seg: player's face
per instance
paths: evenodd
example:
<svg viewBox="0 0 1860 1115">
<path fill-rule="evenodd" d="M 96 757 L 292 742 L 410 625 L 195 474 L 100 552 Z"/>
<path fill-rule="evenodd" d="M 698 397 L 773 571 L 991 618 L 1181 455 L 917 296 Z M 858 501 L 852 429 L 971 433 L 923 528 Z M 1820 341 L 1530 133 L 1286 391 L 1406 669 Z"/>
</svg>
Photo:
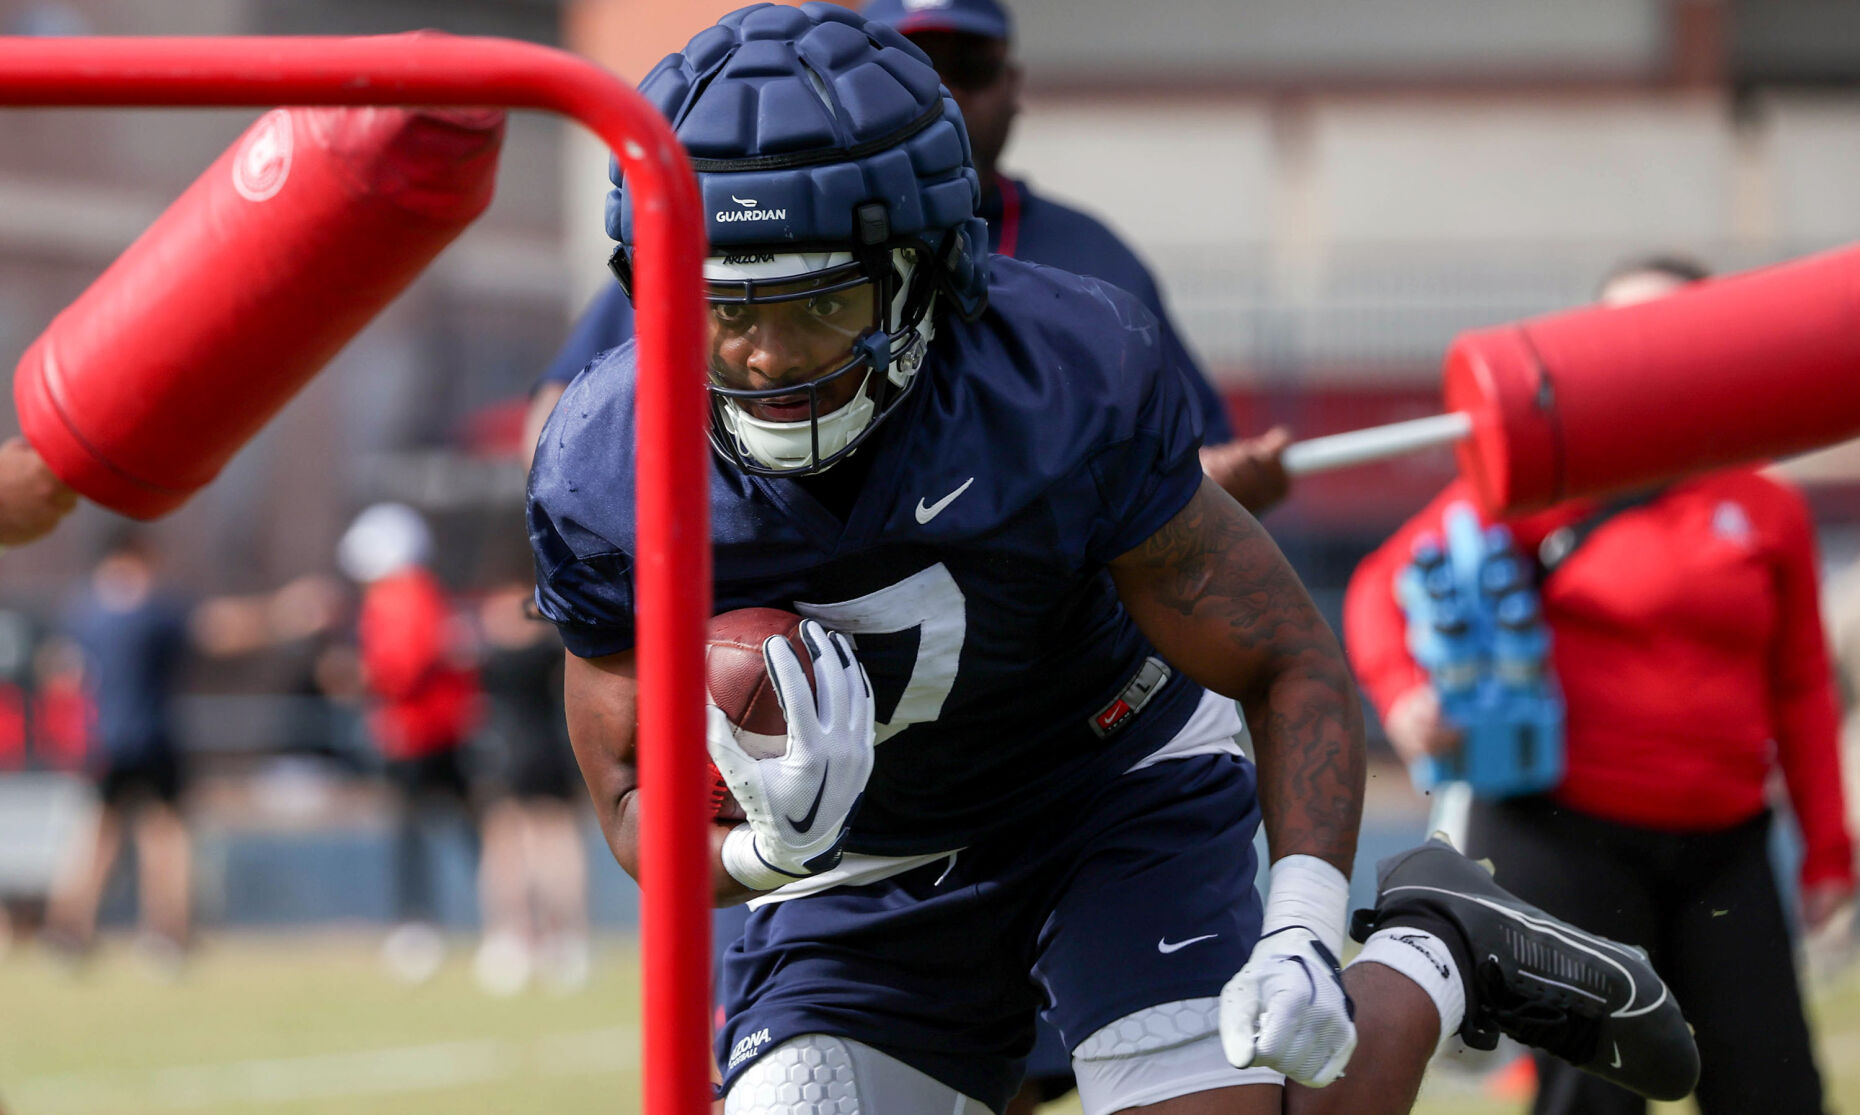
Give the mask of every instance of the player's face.
<svg viewBox="0 0 1860 1115">
<path fill-rule="evenodd" d="M 805 284 L 770 285 L 759 290 L 755 302 L 712 302 L 709 307 L 710 374 L 721 387 L 759 392 L 821 381 L 815 390 L 817 405 L 808 392 L 734 401 L 755 417 L 770 422 L 797 422 L 834 412 L 850 401 L 866 382 L 860 366 L 834 376 L 850 363 L 853 343 L 876 324 L 874 286 L 868 282 L 841 289 L 809 292 Z"/>
<path fill-rule="evenodd" d="M 970 34 L 944 31 L 912 34 L 911 41 L 923 49 L 959 106 L 970 138 L 975 166 L 985 179 L 992 178 L 1019 109 L 1020 71 L 1011 58 L 1008 42 Z"/>
</svg>

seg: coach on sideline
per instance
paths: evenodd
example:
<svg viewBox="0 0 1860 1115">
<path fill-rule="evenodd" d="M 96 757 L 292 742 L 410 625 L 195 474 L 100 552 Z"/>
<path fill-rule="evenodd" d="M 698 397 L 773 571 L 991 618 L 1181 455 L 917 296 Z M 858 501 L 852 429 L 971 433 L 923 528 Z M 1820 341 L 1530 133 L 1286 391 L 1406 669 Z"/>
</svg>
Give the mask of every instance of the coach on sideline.
<svg viewBox="0 0 1860 1115">
<path fill-rule="evenodd" d="M 76 506 L 77 494 L 53 474 L 39 455 L 23 437 L 13 436 L 0 443 L 0 546 L 16 546 L 31 542 L 50 532 Z"/>
<path fill-rule="evenodd" d="M 1685 1005 L 1703 1066 L 1694 1099 L 1702 1115 L 1821 1115 L 1825 1099 L 1770 854 L 1772 786 L 1780 774 L 1806 853 L 1800 868 L 1801 921 L 1810 931 L 1828 922 L 1856 893 L 1854 845 L 1843 799 L 1834 692 L 1820 616 L 1814 527 L 1803 495 L 1749 465 L 1703 473 L 1607 501 L 1572 501 L 1505 521 L 1522 554 L 1538 556 L 1538 580 L 1555 672 L 1567 705 L 1566 766 L 1561 782 L 1543 794 L 1472 800 L 1467 854 L 1495 859 L 1500 883 L 1545 912 L 1647 947 L 1655 970 Z M 1360 564 L 1350 582 L 1344 608 L 1346 647 L 1357 676 L 1381 713 L 1391 744 L 1407 762 L 1457 749 L 1462 741 L 1413 655 L 1393 585 L 1421 532 L 1439 529 L 1446 506 L 1471 497 L 1464 480 L 1456 482 Z M 1604 1081 L 1540 1059 L 1535 1115 L 1645 1115 L 1646 1100 Z M 1666 296 L 1709 276 L 1704 267 L 1681 257 L 1659 256 L 1623 265 L 1602 281 L 1598 301 L 1620 307 Z"/>
</svg>

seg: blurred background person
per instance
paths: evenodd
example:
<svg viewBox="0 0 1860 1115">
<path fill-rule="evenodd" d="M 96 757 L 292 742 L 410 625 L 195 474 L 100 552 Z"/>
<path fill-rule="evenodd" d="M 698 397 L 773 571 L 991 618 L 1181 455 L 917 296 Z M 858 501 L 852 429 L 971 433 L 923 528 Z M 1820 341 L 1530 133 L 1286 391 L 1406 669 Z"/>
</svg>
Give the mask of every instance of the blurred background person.
<svg viewBox="0 0 1860 1115">
<path fill-rule="evenodd" d="M 189 624 L 197 649 L 219 660 L 249 657 L 248 666 L 265 668 L 255 687 L 266 697 L 281 701 L 282 714 L 274 717 L 277 752 L 298 757 L 317 757 L 353 771 L 358 757 L 342 738 L 341 718 L 361 695 L 352 639 L 355 605 L 348 587 L 339 575 L 319 571 L 296 576 L 275 590 L 211 596 L 197 605 Z"/>
<path fill-rule="evenodd" d="M 600 292 L 575 321 L 568 336 L 533 387 L 525 414 L 522 436 L 522 450 L 527 468 L 544 425 L 571 381 L 598 354 L 621 344 L 634 336 L 634 314 L 631 302 L 616 282 L 604 282 Z"/>
<path fill-rule="evenodd" d="M 1819 609 L 1816 545 L 1806 505 L 1796 490 L 1749 467 L 1696 476 L 1605 503 L 1572 503 L 1507 522 L 1522 554 L 1542 554 L 1541 600 L 1555 669 L 1567 705 L 1566 772 L 1549 793 L 1473 801 L 1467 835 L 1469 854 L 1494 861 L 1500 882 L 1533 904 L 1601 933 L 1644 943 L 1696 1029 L 1704 1071 L 1695 1096 L 1704 1114 L 1819 1115 L 1824 1099 L 1797 981 L 1789 930 L 1770 856 L 1769 782 L 1780 769 L 1806 850 L 1800 871 L 1802 920 L 1811 930 L 1827 922 L 1855 893 L 1853 846 L 1843 801 L 1834 696 Z M 1439 531 L 1448 504 L 1473 500 L 1470 486 L 1458 481 L 1364 561 L 1350 582 L 1345 610 L 1346 647 L 1397 752 L 1410 763 L 1460 747 L 1460 728 L 1442 717 L 1438 695 L 1410 654 L 1394 582 L 1422 531 Z M 1538 1058 L 1537 1113 L 1600 1115 L 1645 1111 L 1644 1100 L 1551 1059 Z M 1600 299 L 1617 305 L 1657 298 L 1705 277 L 1704 268 L 1681 258 L 1657 258 L 1621 267 L 1602 284 Z"/>
<path fill-rule="evenodd" d="M 1839 737 L 1850 829 L 1860 811 L 1860 558 L 1847 563 L 1829 581 L 1824 590 L 1823 613 L 1831 649 L 1841 713 Z M 1853 964 L 1860 951 L 1860 937 L 1855 936 L 1859 911 L 1849 902 L 1805 941 L 1808 974 L 1811 986 L 1829 983 Z"/>
<path fill-rule="evenodd" d="M 134 530 L 119 535 L 93 569 L 84 591 L 66 612 L 63 628 L 81 652 L 87 696 L 95 713 L 90 764 L 101 805 L 94 828 L 71 862 L 71 871 L 52 897 L 47 915 L 46 945 L 75 958 L 89 952 L 94 943 L 99 906 L 127 832 L 135 841 L 142 950 L 165 967 L 178 964 L 192 942 L 190 841 L 182 810 L 186 773 L 174 713 L 176 687 L 189 651 L 188 605 L 165 588 L 158 575 L 157 560 L 146 535 Z"/>
<path fill-rule="evenodd" d="M 433 540 L 423 516 L 406 504 L 378 503 L 360 512 L 338 544 L 338 564 L 363 590 L 357 633 L 361 678 L 368 700 L 367 729 L 384 762 L 386 780 L 399 805 L 392 857 L 396 925 L 383 944 L 383 959 L 392 975 L 409 982 L 421 982 L 435 975 L 444 955 L 437 896 L 440 855 L 434 828 L 439 822 L 464 820 L 476 843 L 477 815 L 463 751 L 479 718 L 479 683 L 455 620 L 452 602 L 429 567 Z"/>
<path fill-rule="evenodd" d="M 563 702 L 563 647 L 552 626 L 529 614 L 534 582 L 527 574 L 528 554 L 521 550 L 523 574 L 497 583 L 485 594 L 477 609 L 481 676 L 487 714 L 479 737 L 490 799 L 485 807 L 480 885 L 486 932 L 473 968 L 480 985 L 495 994 L 515 994 L 533 975 L 554 991 L 578 991 L 589 978 L 587 863 L 582 834 L 582 815 L 586 793 L 568 741 Z"/>
<path fill-rule="evenodd" d="M 1095 217 L 1033 191 L 1026 181 L 1004 175 L 998 167 L 1021 107 L 1022 68 L 1014 56 L 1013 20 L 1007 7 L 998 0 L 871 0 L 860 7 L 866 18 L 896 28 L 924 51 L 961 108 L 983 192 L 979 211 L 990 229 L 990 251 L 1105 280 L 1137 296 L 1158 320 L 1169 359 L 1183 371 L 1201 407 L 1204 424 L 1203 470 L 1256 516 L 1283 501 L 1291 485 L 1279 459 L 1290 440 L 1289 431 L 1279 427 L 1257 437 L 1236 439 L 1223 403 L 1180 336 L 1153 275 L 1127 244 Z"/>
<path fill-rule="evenodd" d="M 33 764 L 40 769 L 73 770 L 82 768 L 95 726 L 95 710 L 85 690 L 84 656 L 80 647 L 66 634 L 53 634 L 41 640 L 33 650 L 30 731 Z"/>
<path fill-rule="evenodd" d="M 74 841 L 59 839 L 59 822 L 76 820 L 88 828 L 92 793 L 81 772 L 86 769 L 92 718 L 89 700 L 83 693 L 82 656 L 67 637 L 47 630 L 21 611 L 0 608 L 0 800 L 0 825 L 24 811 L 41 837 L 31 841 L 39 850 L 9 864 L 0 861 L 0 958 L 19 939 L 42 926 L 47 895 L 60 876 L 59 864 Z M 19 854 L 20 832 L 0 832 L 0 848 Z"/>
</svg>

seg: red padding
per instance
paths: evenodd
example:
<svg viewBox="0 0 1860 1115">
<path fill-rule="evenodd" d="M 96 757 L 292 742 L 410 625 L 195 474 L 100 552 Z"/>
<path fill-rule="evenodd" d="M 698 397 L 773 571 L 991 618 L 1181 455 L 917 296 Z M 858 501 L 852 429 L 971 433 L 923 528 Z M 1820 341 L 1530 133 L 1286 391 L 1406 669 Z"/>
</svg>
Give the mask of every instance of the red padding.
<svg viewBox="0 0 1860 1115">
<path fill-rule="evenodd" d="M 14 394 L 24 434 L 58 476 L 86 497 L 127 515 L 150 519 L 174 509 L 215 476 L 233 454 L 490 203 L 505 114 L 489 109 L 289 108 L 265 114 L 28 348 L 15 373 Z"/>
<path fill-rule="evenodd" d="M 1490 514 L 1504 514 L 1651 484 L 1687 473 L 1805 450 L 1860 434 L 1860 247 L 1848 247 L 1795 262 L 1694 285 L 1668 297 L 1624 307 L 1591 307 L 1461 335 L 1448 352 L 1445 371 L 1446 404 L 1473 415 L 1474 435 L 1460 446 L 1460 464 Z"/>
</svg>

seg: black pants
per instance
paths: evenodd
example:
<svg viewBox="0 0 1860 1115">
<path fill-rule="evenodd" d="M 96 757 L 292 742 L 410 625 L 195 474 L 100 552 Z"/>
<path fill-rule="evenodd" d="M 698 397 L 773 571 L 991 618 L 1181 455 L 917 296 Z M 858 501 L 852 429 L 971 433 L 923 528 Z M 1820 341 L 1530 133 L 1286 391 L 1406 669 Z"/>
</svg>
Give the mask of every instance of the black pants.
<svg viewBox="0 0 1860 1115">
<path fill-rule="evenodd" d="M 1695 1096 L 1702 1115 L 1822 1115 L 1823 1093 L 1800 996 L 1789 933 L 1768 854 L 1769 813 L 1724 831 L 1680 835 L 1625 826 L 1561 808 L 1541 796 L 1474 804 L 1468 838 L 1470 855 L 1492 859 L 1498 882 L 1525 900 L 1583 928 L 1643 947 L 1672 990 L 1696 1034 L 1703 1070 Z M 1539 1092 L 1533 1111 L 1539 1115 L 1644 1115 L 1645 1100 L 1546 1055 L 1538 1054 Z"/>
<path fill-rule="evenodd" d="M 179 804 L 186 782 L 183 758 L 171 742 L 163 741 L 126 759 L 110 761 L 97 776 L 96 782 L 99 795 L 105 806 L 121 810 L 152 800 L 174 807 Z"/>
</svg>

